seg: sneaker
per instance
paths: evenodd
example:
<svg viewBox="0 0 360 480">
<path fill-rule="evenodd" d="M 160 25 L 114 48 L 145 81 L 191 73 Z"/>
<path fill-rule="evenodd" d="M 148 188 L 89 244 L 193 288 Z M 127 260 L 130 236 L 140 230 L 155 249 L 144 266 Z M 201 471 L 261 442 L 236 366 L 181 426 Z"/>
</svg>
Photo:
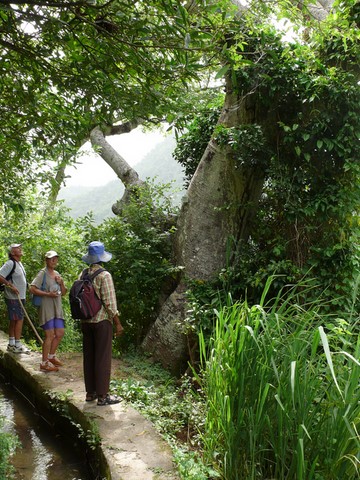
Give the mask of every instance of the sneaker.
<svg viewBox="0 0 360 480">
<path fill-rule="evenodd" d="M 27 347 L 22 344 L 17 345 L 9 345 L 8 343 L 7 350 L 8 352 L 19 354 L 29 354 L 30 352 L 30 351 Z"/>
<path fill-rule="evenodd" d="M 57 367 L 48 361 L 44 362 L 43 361 L 40 365 L 40 370 L 46 372 L 56 372 L 59 370 L 58 367 Z"/>
<path fill-rule="evenodd" d="M 30 351 L 25 345 L 21 344 L 14 346 L 12 351 L 13 353 L 22 354 L 29 354 L 30 352 Z"/>
<path fill-rule="evenodd" d="M 58 366 L 63 366 L 63 363 L 55 357 L 53 358 L 48 358 L 48 362 L 50 362 L 55 366 L 60 367 Z"/>
</svg>

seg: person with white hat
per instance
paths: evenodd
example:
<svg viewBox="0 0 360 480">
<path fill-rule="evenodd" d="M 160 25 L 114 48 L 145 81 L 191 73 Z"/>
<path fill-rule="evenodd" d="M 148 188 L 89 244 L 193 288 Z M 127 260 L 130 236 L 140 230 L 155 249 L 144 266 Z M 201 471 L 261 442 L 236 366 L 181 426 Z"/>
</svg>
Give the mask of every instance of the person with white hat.
<svg viewBox="0 0 360 480">
<path fill-rule="evenodd" d="M 40 365 L 40 370 L 44 372 L 56 372 L 63 364 L 56 356 L 57 349 L 64 335 L 64 315 L 62 305 L 62 296 L 66 295 L 67 289 L 61 276 L 55 269 L 57 266 L 59 257 L 56 251 L 52 250 L 45 253 L 45 260 L 46 264 L 45 268 L 41 269 L 30 285 L 30 293 L 37 296 L 41 297 L 41 304 L 39 307 L 39 325 L 44 331 L 45 338 L 42 347 L 42 361 Z"/>
<path fill-rule="evenodd" d="M 82 260 L 90 266 L 86 271 L 92 278 L 97 270 L 101 269 L 100 273 L 95 276 L 92 281 L 95 292 L 102 303 L 101 309 L 96 313 L 94 317 L 88 320 L 82 320 L 81 325 L 83 336 L 83 364 L 86 393 L 85 400 L 89 402 L 97 400 L 97 405 L 100 406 L 112 405 L 120 402 L 118 398 L 109 394 L 112 352 L 113 325 L 115 325 L 115 336 L 120 336 L 123 332 L 123 328 L 120 322 L 113 279 L 110 273 L 102 267 L 102 264 L 111 260 L 112 254 L 106 251 L 103 243 L 98 241 L 93 241 L 88 246 L 87 254 L 82 257 Z"/>
<path fill-rule="evenodd" d="M 9 258 L 0 269 L 0 283 L 5 286 L 4 296 L 8 311 L 9 323 L 9 343 L 6 349 L 12 353 L 28 353 L 31 351 L 25 346 L 21 342 L 24 314 L 23 308 L 20 302 L 25 305 L 27 283 L 25 269 L 21 262 L 21 258 L 23 254 L 21 243 L 12 243 L 9 247 L 8 256 Z"/>
</svg>

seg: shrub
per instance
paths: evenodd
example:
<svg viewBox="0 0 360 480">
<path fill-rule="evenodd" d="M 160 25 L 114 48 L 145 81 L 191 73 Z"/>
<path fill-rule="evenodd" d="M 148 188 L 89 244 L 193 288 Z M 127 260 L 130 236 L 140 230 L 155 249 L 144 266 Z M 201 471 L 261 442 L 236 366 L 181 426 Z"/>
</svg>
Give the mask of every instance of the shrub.
<svg viewBox="0 0 360 480">
<path fill-rule="evenodd" d="M 104 221 L 102 225 L 93 229 L 92 234 L 93 238 L 100 238 L 113 255 L 112 261 L 108 263 L 106 267 L 111 273 L 114 280 L 121 319 L 125 327 L 126 335 L 116 343 L 121 346 L 132 344 L 139 345 L 151 324 L 155 320 L 159 305 L 161 293 L 165 284 L 171 284 L 176 276 L 178 271 L 170 262 L 171 250 L 171 238 L 173 230 L 173 222 L 176 211 L 164 195 L 165 186 L 156 186 L 149 183 L 145 188 L 138 189 L 136 199 L 132 199 L 124 208 L 122 216 Z"/>
</svg>

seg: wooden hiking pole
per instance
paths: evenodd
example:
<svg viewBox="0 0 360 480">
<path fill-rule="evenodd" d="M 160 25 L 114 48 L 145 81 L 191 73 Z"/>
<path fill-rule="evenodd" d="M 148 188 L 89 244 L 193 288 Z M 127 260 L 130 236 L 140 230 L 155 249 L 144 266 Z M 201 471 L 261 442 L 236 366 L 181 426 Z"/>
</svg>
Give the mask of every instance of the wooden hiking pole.
<svg viewBox="0 0 360 480">
<path fill-rule="evenodd" d="M 18 298 L 18 299 L 23 310 L 26 318 L 34 332 L 37 338 L 41 345 L 43 344 L 43 341 L 35 327 L 30 318 L 27 312 L 23 303 L 20 298 L 19 294 L 17 294 Z"/>
</svg>

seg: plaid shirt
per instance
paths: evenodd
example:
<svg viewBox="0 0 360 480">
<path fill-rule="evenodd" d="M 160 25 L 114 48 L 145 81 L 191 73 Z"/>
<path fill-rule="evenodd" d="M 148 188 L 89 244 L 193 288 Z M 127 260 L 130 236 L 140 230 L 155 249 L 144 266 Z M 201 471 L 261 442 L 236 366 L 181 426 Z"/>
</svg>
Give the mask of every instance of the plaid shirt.
<svg viewBox="0 0 360 480">
<path fill-rule="evenodd" d="M 94 289 L 96 293 L 101 300 L 103 305 L 97 314 L 92 319 L 88 320 L 83 320 L 83 322 L 90 323 L 97 323 L 106 320 L 113 322 L 113 318 L 118 312 L 117 307 L 117 303 L 115 291 L 113 280 L 111 274 L 107 271 L 103 271 L 94 278 L 93 283 Z M 90 275 L 100 268 L 104 268 L 97 264 L 92 264 L 89 268 Z"/>
</svg>

